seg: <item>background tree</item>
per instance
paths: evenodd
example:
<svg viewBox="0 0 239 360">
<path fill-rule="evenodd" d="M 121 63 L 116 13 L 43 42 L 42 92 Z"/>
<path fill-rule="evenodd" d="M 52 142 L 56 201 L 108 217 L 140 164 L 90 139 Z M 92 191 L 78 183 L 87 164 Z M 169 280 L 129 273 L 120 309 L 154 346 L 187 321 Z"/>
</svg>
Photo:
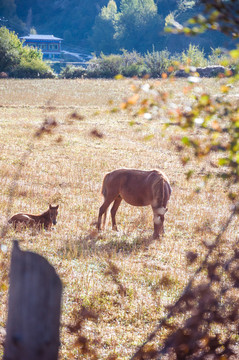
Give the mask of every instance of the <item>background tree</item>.
<svg viewBox="0 0 239 360">
<path fill-rule="evenodd" d="M 107 6 L 104 6 L 101 10 L 100 14 L 96 18 L 95 23 L 93 27 L 92 35 L 90 38 L 93 50 L 97 52 L 111 53 L 117 50 L 117 42 L 115 38 L 115 29 L 118 18 L 117 7 L 115 0 L 110 0 Z"/>
<path fill-rule="evenodd" d="M 0 27 L 0 72 L 5 72 L 9 74 L 9 76 L 18 77 L 30 78 L 41 77 L 54 77 L 54 74 L 50 67 L 42 59 L 42 53 L 36 49 L 27 46 L 23 48 L 23 44 L 14 32 L 10 32 L 6 27 Z"/>
<path fill-rule="evenodd" d="M 157 7 L 154 0 L 147 0 L 143 1 L 139 0 L 122 0 L 120 5 L 120 9 L 119 20 L 117 24 L 117 28 L 116 37 L 119 42 L 121 47 L 127 50 L 131 50 L 135 49 L 138 51 L 143 52 L 149 49 L 152 49 L 152 44 L 157 48 L 159 47 L 160 39 L 160 32 L 163 28 L 163 19 L 158 15 L 157 11 Z"/>
<path fill-rule="evenodd" d="M 6 27 L 1 27 L 0 30 L 0 72 L 7 72 L 14 68 L 14 67 L 20 63 L 22 44 L 18 38 L 14 33 L 9 31 Z"/>
</svg>

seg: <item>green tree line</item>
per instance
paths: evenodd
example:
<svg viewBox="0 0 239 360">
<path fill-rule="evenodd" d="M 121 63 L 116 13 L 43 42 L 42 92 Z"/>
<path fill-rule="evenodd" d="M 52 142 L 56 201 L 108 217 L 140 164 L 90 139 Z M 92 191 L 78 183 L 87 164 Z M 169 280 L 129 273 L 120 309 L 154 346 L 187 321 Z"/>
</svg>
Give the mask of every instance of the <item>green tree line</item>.
<svg viewBox="0 0 239 360">
<path fill-rule="evenodd" d="M 50 2 L 45 0 L 5 0 L 0 2 L 0 25 L 4 26 L 20 35 L 24 35 L 34 31 L 40 34 L 53 34 L 64 39 L 64 44 L 69 44 L 77 46 L 83 46 L 97 53 L 103 52 L 106 54 L 119 52 L 120 49 L 142 52 L 165 49 L 167 47 L 170 52 L 178 52 L 189 46 L 190 42 L 203 48 L 209 53 L 211 47 L 223 46 L 228 47 L 229 41 L 225 35 L 212 32 L 208 34 L 199 34 L 192 39 L 185 36 L 177 37 L 173 34 L 165 34 L 163 30 L 166 24 L 171 22 L 182 24 L 188 19 L 200 11 L 201 6 L 198 0 L 93 0 L 54 0 Z"/>
<path fill-rule="evenodd" d="M 106 55 L 102 53 L 98 56 L 95 55 L 88 63 L 86 67 L 68 65 L 62 68 L 59 75 L 60 78 L 113 78 L 119 74 L 126 77 L 142 77 L 146 76 L 154 77 L 158 77 L 171 75 L 171 72 L 177 76 L 177 70 L 180 64 L 187 68 L 194 66 L 197 71 L 197 67 L 203 67 L 209 65 L 219 65 L 225 63 L 232 68 L 235 68 L 233 61 L 228 61 L 228 55 L 223 54 L 220 49 L 212 49 L 210 54 L 206 57 L 205 53 L 196 46 L 190 44 L 188 48 L 174 56 L 168 50 L 157 51 L 155 50 L 141 54 L 135 51 L 131 51 L 124 50 L 117 54 Z M 40 50 L 27 46 L 23 46 L 23 44 L 15 33 L 10 31 L 5 27 L 0 27 L 0 77 L 33 78 L 52 78 L 57 76 L 51 68 L 49 63 L 44 62 L 42 58 L 42 54 Z M 213 76 L 217 75 L 215 72 L 224 73 L 225 68 L 221 66 L 209 76 Z M 184 76 L 187 76 L 186 71 Z"/>
</svg>

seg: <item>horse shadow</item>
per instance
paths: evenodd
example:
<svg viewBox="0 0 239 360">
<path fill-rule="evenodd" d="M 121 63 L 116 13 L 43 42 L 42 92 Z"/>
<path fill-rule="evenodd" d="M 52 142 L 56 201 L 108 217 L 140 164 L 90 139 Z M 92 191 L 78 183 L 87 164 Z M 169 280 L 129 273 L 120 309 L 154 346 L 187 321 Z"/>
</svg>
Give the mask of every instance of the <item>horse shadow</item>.
<svg viewBox="0 0 239 360">
<path fill-rule="evenodd" d="M 140 235 L 135 237 L 131 237 L 126 234 L 119 236 L 116 234 L 112 234 L 96 233 L 91 232 L 84 236 L 79 238 L 75 238 L 67 239 L 63 245 L 58 252 L 62 255 L 68 258 L 77 258 L 82 255 L 97 254 L 102 255 L 102 253 L 108 253 L 109 255 L 117 253 L 122 254 L 129 255 L 133 253 L 136 254 L 142 251 L 142 249 L 147 250 L 150 245 L 155 242 L 159 242 L 158 238 L 157 240 L 153 239 L 152 235 L 148 236 Z"/>
</svg>

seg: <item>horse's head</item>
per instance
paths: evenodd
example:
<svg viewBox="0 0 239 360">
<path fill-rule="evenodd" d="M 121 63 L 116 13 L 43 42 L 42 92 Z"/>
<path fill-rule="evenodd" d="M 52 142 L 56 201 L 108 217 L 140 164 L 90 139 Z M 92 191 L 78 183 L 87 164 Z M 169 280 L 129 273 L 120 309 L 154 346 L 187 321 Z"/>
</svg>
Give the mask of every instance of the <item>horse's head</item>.
<svg viewBox="0 0 239 360">
<path fill-rule="evenodd" d="M 56 220 L 58 212 L 58 209 L 59 205 L 55 206 L 52 206 L 50 203 L 49 208 L 50 219 L 54 226 L 55 224 L 56 226 L 57 221 Z"/>
</svg>

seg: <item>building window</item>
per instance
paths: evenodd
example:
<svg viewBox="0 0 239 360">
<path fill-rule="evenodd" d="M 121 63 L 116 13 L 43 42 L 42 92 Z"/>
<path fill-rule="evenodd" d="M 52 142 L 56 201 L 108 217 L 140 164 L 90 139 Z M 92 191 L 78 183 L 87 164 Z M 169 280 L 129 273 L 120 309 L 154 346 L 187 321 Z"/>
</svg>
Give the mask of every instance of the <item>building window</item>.
<svg viewBox="0 0 239 360">
<path fill-rule="evenodd" d="M 40 49 L 45 50 L 47 49 L 47 45 L 45 44 L 40 44 L 39 47 Z"/>
<path fill-rule="evenodd" d="M 58 50 L 58 44 L 50 44 L 49 46 L 49 50 Z"/>
</svg>

